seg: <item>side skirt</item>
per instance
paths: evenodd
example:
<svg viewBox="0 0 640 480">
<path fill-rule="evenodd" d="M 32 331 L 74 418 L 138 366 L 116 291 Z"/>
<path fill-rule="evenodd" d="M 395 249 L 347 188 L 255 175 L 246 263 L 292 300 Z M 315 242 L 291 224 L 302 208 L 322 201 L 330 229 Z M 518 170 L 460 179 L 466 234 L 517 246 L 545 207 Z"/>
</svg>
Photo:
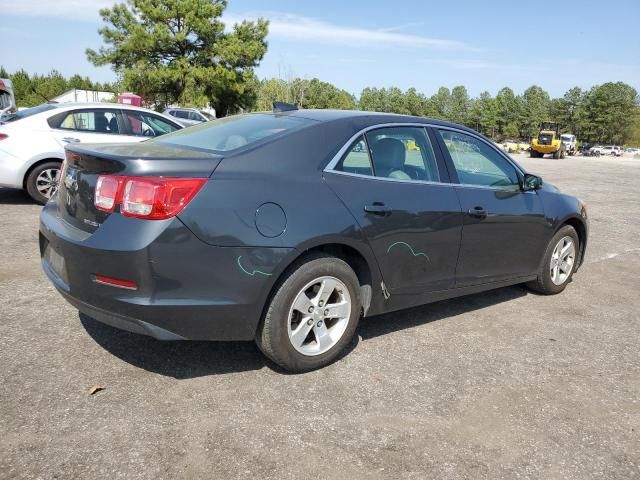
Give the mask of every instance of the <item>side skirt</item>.
<svg viewBox="0 0 640 480">
<path fill-rule="evenodd" d="M 366 316 L 373 316 L 431 303 L 439 301 L 478 293 L 486 291 L 509 286 L 528 282 L 537 279 L 535 275 L 519 277 L 488 283 L 475 285 L 419 294 L 403 294 L 393 293 L 383 305 L 382 311 L 369 311 Z"/>
</svg>

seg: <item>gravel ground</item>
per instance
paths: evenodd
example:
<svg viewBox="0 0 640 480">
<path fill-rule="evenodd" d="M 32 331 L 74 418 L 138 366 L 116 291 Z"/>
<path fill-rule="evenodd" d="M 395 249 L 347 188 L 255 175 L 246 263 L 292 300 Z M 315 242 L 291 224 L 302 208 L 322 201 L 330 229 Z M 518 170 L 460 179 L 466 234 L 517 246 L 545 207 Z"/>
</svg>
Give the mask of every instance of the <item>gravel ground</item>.
<svg viewBox="0 0 640 480">
<path fill-rule="evenodd" d="M 526 168 L 587 202 L 591 221 L 591 236 L 585 264 L 564 293 L 554 297 L 537 296 L 518 286 L 434 304 L 364 321 L 348 354 L 329 368 L 302 375 L 286 375 L 264 360 L 252 343 L 163 343 L 110 328 L 80 315 L 52 289 L 40 268 L 37 244 L 38 211 L 21 192 L 0 189 L 0 468 L 0 478 L 248 478 L 472 478 L 621 479 L 640 478 L 640 222 L 640 160 L 620 158 L 521 159 Z M 86 392 L 97 383 L 106 388 L 90 397 Z"/>
</svg>

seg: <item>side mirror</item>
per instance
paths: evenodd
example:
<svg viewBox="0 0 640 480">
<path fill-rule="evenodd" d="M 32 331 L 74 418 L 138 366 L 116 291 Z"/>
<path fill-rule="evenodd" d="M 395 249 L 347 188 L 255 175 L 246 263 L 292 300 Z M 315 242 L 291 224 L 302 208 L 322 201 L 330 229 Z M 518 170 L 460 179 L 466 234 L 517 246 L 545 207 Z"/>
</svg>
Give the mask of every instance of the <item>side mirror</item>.
<svg viewBox="0 0 640 480">
<path fill-rule="evenodd" d="M 534 191 L 539 189 L 543 186 L 543 181 L 541 177 L 535 175 L 529 174 L 525 174 L 522 183 L 522 191 Z"/>
</svg>

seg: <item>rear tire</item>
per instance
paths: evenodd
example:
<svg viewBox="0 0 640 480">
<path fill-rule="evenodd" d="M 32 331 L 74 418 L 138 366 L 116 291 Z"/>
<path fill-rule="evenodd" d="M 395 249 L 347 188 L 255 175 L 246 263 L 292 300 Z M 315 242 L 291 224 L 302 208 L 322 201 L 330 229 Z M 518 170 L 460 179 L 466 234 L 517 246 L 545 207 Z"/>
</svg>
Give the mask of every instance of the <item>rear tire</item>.
<svg viewBox="0 0 640 480">
<path fill-rule="evenodd" d="M 61 167 L 61 162 L 51 161 L 40 164 L 33 169 L 28 176 L 26 182 L 26 188 L 28 193 L 36 203 L 43 205 L 53 196 L 57 190 L 57 182 Z"/>
<path fill-rule="evenodd" d="M 297 262 L 290 268 L 283 281 L 277 286 L 257 334 L 256 343 L 266 356 L 285 369 L 292 372 L 305 372 L 323 367 L 334 361 L 352 339 L 360 318 L 361 306 L 359 282 L 357 276 L 347 263 L 337 258 L 323 254 L 314 254 Z"/>
<path fill-rule="evenodd" d="M 568 225 L 564 225 L 553 237 L 546 248 L 536 280 L 528 283 L 527 286 L 537 292 L 546 295 L 552 295 L 557 294 L 563 291 L 571 280 L 572 276 L 574 272 L 580 249 L 578 236 L 574 228 Z"/>
<path fill-rule="evenodd" d="M 555 159 L 559 159 L 560 157 L 561 152 L 562 151 L 558 150 L 557 151 L 553 153 L 553 158 Z"/>
</svg>

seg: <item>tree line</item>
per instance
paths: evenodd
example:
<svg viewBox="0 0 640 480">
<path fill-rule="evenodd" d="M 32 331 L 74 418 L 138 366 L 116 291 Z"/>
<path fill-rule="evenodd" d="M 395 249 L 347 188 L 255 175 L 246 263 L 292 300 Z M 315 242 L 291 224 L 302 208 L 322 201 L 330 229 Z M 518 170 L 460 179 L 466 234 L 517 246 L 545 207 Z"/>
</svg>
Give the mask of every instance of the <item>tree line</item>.
<svg viewBox="0 0 640 480">
<path fill-rule="evenodd" d="M 317 79 L 307 80 L 296 79 L 289 81 L 270 79 L 259 82 L 256 110 L 269 110 L 272 101 L 282 100 L 297 104 L 304 108 L 326 108 L 355 109 L 431 117 L 450 121 L 468 126 L 492 138 L 528 138 L 537 135 L 541 121 L 552 120 L 562 123 L 562 132 L 572 133 L 585 142 L 623 144 L 630 141 L 640 143 L 640 111 L 637 91 L 623 82 L 601 84 L 585 91 L 577 87 L 569 89 L 562 97 L 553 98 L 539 86 L 531 86 L 521 94 L 517 94 L 509 87 L 502 88 L 495 96 L 484 90 L 477 98 L 471 98 L 465 86 L 441 87 L 433 96 L 427 96 L 413 88 L 404 91 L 396 87 L 386 88 L 365 87 L 358 98 L 330 84 Z"/>
<path fill-rule="evenodd" d="M 561 123 L 563 132 L 575 134 L 581 141 L 593 143 L 640 144 L 640 110 L 637 91 L 623 82 L 605 83 L 584 91 L 578 87 L 571 88 L 561 97 L 553 98 L 539 86 L 531 86 L 521 94 L 517 94 L 509 87 L 502 88 L 494 97 L 486 90 L 473 99 L 464 86 L 442 87 L 429 97 L 413 88 L 404 91 L 396 87 L 386 88 L 366 87 L 358 97 L 318 78 L 285 80 L 272 78 L 261 80 L 255 79 L 245 87 L 245 96 L 250 100 L 243 110 L 256 111 L 270 110 L 274 101 L 283 101 L 296 104 L 303 108 L 355 109 L 430 117 L 450 121 L 468 126 L 494 139 L 515 138 L 528 138 L 537 134 L 540 122 L 551 119 Z M 116 92 L 124 89 L 122 82 L 110 83 L 99 83 L 76 74 L 67 79 L 55 69 L 48 74 L 29 75 L 23 69 L 11 74 L 0 66 L 0 78 L 12 79 L 17 106 L 24 107 L 39 105 L 72 88 Z M 184 102 L 186 106 L 203 107 L 202 99 Z M 156 104 L 160 109 L 166 106 Z"/>
<path fill-rule="evenodd" d="M 117 92 L 119 87 L 116 83 L 105 83 L 95 82 L 88 78 L 76 74 L 68 78 L 64 77 L 59 71 L 53 70 L 47 74 L 35 74 L 31 75 L 22 69 L 12 73 L 7 72 L 4 67 L 0 66 L 0 78 L 7 78 L 11 80 L 13 84 L 15 98 L 17 107 L 29 107 L 45 103 L 57 96 L 72 89 L 82 89 L 96 91 Z"/>
</svg>

